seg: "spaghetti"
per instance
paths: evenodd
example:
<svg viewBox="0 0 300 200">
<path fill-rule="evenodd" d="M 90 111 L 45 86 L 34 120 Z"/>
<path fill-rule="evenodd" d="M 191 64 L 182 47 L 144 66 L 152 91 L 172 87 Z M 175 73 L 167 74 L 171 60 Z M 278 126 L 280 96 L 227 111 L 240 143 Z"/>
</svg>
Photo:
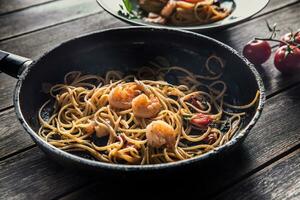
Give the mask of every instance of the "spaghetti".
<svg viewBox="0 0 300 200">
<path fill-rule="evenodd" d="M 138 2 L 141 8 L 149 14 L 145 19 L 145 21 L 154 23 L 165 24 L 169 24 L 181 26 L 186 25 L 198 25 L 212 23 L 223 19 L 229 15 L 230 11 L 226 9 L 221 7 L 218 1 L 212 0 L 139 0 Z"/>
<path fill-rule="evenodd" d="M 51 98 L 40 108 L 39 115 L 40 126 L 39 136 L 52 145 L 66 151 L 87 153 L 97 160 L 104 162 L 126 164 L 152 164 L 178 161 L 202 155 L 230 141 L 239 129 L 247 110 L 254 108 L 259 98 L 259 91 L 249 104 L 241 106 L 225 103 L 227 92 L 227 84 L 221 80 L 222 72 L 216 72 L 216 68 L 212 63 L 220 68 L 224 68 L 224 62 L 218 57 L 212 54 L 205 63 L 206 75 L 199 75 L 177 66 L 169 66 L 167 59 L 157 57 L 156 62 L 152 62 L 150 67 L 142 67 L 133 75 L 125 75 L 119 71 L 108 71 L 104 77 L 93 75 L 84 75 L 80 72 L 71 72 L 65 75 L 64 83 L 54 85 L 50 90 Z M 43 110 L 49 106 L 54 108 L 52 115 L 47 119 L 43 118 Z M 167 82 L 168 76 L 174 77 L 176 84 L 171 84 Z"/>
</svg>

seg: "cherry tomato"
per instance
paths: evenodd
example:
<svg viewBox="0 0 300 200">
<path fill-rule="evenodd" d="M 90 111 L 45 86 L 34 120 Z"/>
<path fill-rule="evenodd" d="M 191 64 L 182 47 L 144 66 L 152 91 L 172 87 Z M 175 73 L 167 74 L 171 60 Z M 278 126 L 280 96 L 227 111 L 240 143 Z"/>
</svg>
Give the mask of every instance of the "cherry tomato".
<svg viewBox="0 0 300 200">
<path fill-rule="evenodd" d="M 260 65 L 268 60 L 271 54 L 271 48 L 268 42 L 267 41 L 257 40 L 252 40 L 246 44 L 243 50 L 243 55 L 252 63 L 256 65 Z"/>
<path fill-rule="evenodd" d="M 292 38 L 292 33 L 287 33 L 280 38 L 280 40 L 288 43 L 293 45 L 300 44 L 300 30 L 297 31 L 299 32 L 294 33 L 294 35 Z M 285 43 L 281 42 L 280 45 L 281 46 L 286 45 Z"/>
<path fill-rule="evenodd" d="M 300 50 L 298 47 L 290 45 L 290 46 L 285 45 L 277 49 L 274 59 L 274 64 L 277 69 L 283 73 L 288 74 L 289 74 L 300 71 Z"/>
<path fill-rule="evenodd" d="M 191 123 L 196 126 L 202 128 L 204 128 L 208 126 L 213 120 L 209 115 L 205 115 L 205 114 L 200 113 L 198 114 L 194 117 L 191 119 Z"/>
</svg>

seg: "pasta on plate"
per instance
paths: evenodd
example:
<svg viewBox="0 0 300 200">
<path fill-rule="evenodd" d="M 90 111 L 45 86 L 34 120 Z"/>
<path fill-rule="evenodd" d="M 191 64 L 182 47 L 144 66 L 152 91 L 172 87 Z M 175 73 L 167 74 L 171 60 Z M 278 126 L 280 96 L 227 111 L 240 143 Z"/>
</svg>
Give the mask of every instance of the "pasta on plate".
<svg viewBox="0 0 300 200">
<path fill-rule="evenodd" d="M 219 1 L 211 0 L 138 0 L 138 3 L 142 10 L 146 11 L 148 16 L 143 19 L 147 22 L 162 24 L 169 24 L 178 26 L 191 25 L 198 25 L 212 23 L 223 19 L 230 14 L 230 10 L 225 8 L 221 7 Z"/>
</svg>

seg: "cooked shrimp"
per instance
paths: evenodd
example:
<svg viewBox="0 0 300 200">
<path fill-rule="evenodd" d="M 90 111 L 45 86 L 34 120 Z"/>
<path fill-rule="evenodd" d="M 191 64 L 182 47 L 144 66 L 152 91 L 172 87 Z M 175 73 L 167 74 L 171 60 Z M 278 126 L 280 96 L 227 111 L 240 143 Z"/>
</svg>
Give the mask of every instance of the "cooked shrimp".
<svg viewBox="0 0 300 200">
<path fill-rule="evenodd" d="M 92 134 L 95 130 L 96 122 L 95 121 L 91 121 L 86 125 L 88 126 L 84 127 L 84 132 L 85 130 L 86 134 Z"/>
<path fill-rule="evenodd" d="M 149 12 L 159 13 L 160 10 L 167 4 L 168 0 L 139 0 L 138 2 L 141 8 L 146 11 Z"/>
<path fill-rule="evenodd" d="M 100 123 L 102 124 L 97 124 L 99 125 L 95 126 L 95 132 L 97 137 L 99 138 L 109 135 L 109 131 L 108 127 L 104 124 Z"/>
<path fill-rule="evenodd" d="M 90 134 L 95 133 L 98 138 L 103 137 L 109 135 L 109 131 L 108 127 L 104 124 L 100 123 L 102 124 L 98 124 L 94 121 L 92 121 L 84 128 L 86 129 L 84 129 L 87 134 Z"/>
<path fill-rule="evenodd" d="M 172 14 L 176 7 L 176 1 L 172 0 L 169 0 L 168 2 L 161 11 L 161 13 L 160 11 L 161 16 L 166 17 L 168 17 Z"/>
<path fill-rule="evenodd" d="M 147 95 L 143 94 L 138 95 L 140 96 L 135 97 L 132 101 L 132 107 L 133 113 L 135 117 L 147 118 L 151 118 L 156 116 L 161 109 L 162 106 L 157 98 L 158 97 L 150 96 L 150 99 Z"/>
<path fill-rule="evenodd" d="M 119 85 L 110 91 L 108 99 L 110 106 L 120 109 L 127 109 L 131 108 L 131 103 L 133 99 L 134 98 L 142 92 L 139 90 L 138 89 L 138 85 L 134 84 L 128 85 L 128 84 L 126 85 Z"/>
<path fill-rule="evenodd" d="M 144 18 L 146 22 L 153 23 L 164 24 L 166 23 L 166 19 L 163 17 L 161 17 L 161 16 L 154 13 L 149 13 L 148 17 L 146 18 Z"/>
<path fill-rule="evenodd" d="M 147 142 L 150 146 L 158 148 L 164 146 L 171 148 L 175 146 L 176 138 L 176 133 L 172 126 L 161 120 L 157 120 L 150 123 L 146 128 L 146 134 Z"/>
</svg>

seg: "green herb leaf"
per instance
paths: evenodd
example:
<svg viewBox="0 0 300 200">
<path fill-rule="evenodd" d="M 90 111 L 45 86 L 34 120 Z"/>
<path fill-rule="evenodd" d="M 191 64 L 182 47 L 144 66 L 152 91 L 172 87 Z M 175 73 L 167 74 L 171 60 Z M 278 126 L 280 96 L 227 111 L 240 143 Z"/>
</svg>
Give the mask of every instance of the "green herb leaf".
<svg viewBox="0 0 300 200">
<path fill-rule="evenodd" d="M 116 132 L 116 136 L 117 134 L 118 136 L 122 134 L 122 131 L 117 130 Z"/>
<path fill-rule="evenodd" d="M 183 116 L 183 119 L 187 121 L 190 121 L 191 119 L 191 117 Z"/>
<path fill-rule="evenodd" d="M 220 128 L 219 128 L 221 132 L 224 132 L 228 130 L 229 128 L 229 121 L 231 120 L 227 119 L 226 122 L 221 124 Z"/>
<path fill-rule="evenodd" d="M 290 45 L 288 45 L 286 50 L 285 53 L 285 54 L 284 58 L 285 60 L 288 55 L 293 53 L 293 50 Z"/>
<path fill-rule="evenodd" d="M 123 3 L 127 11 L 127 12 L 131 13 L 133 8 L 132 4 L 130 0 L 123 0 Z"/>
<path fill-rule="evenodd" d="M 141 17 L 141 11 L 137 11 L 135 10 L 131 1 L 132 0 L 122 0 L 123 4 L 119 4 L 120 10 L 119 9 L 118 14 L 126 18 L 131 19 L 140 19 Z"/>
</svg>

